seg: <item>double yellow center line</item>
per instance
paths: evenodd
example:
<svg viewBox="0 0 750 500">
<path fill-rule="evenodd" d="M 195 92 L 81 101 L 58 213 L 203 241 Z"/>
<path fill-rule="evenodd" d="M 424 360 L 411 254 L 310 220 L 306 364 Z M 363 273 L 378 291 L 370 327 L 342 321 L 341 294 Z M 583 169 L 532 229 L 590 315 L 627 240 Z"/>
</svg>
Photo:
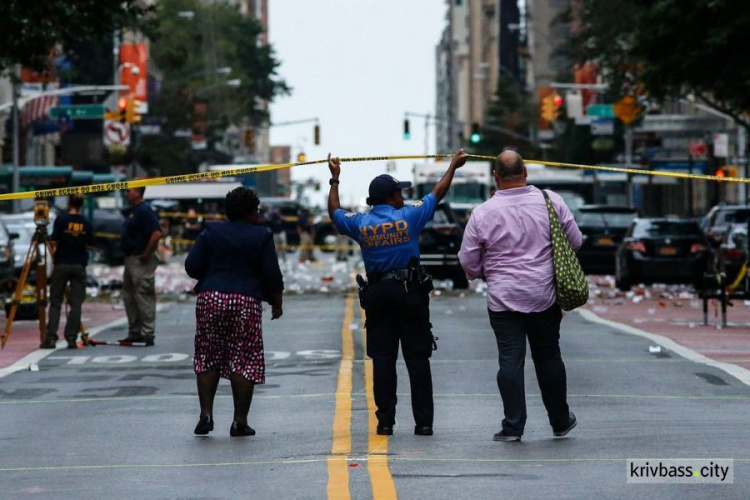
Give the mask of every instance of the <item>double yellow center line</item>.
<svg viewBox="0 0 750 500">
<path fill-rule="evenodd" d="M 354 339 L 351 327 L 354 317 L 354 293 L 350 292 L 346 298 L 345 309 L 341 332 L 342 354 L 335 397 L 336 404 L 333 425 L 333 441 L 330 454 L 327 460 L 328 478 L 327 493 L 328 499 L 342 499 L 349 500 L 351 497 L 349 471 L 349 462 L 351 451 L 352 392 L 354 367 Z M 374 499 L 397 499 L 395 487 L 388 465 L 388 437 L 376 434 L 375 408 L 372 385 L 373 375 L 372 360 L 364 359 L 364 373 L 368 413 L 368 439 L 367 470 L 369 474 Z M 363 345 L 366 345 L 366 332 L 362 329 Z"/>
</svg>

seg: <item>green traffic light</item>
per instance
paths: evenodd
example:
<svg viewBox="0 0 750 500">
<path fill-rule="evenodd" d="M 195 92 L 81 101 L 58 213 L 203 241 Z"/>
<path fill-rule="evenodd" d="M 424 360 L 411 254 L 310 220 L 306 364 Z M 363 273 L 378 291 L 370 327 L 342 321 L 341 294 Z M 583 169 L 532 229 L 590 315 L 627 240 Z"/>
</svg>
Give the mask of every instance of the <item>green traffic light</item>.
<svg viewBox="0 0 750 500">
<path fill-rule="evenodd" d="M 474 144 L 478 144 L 479 143 L 481 139 L 481 135 L 478 133 L 472 133 L 470 136 L 470 142 Z"/>
<path fill-rule="evenodd" d="M 403 137 L 404 140 L 410 140 L 411 134 L 407 132 L 404 132 Z"/>
</svg>

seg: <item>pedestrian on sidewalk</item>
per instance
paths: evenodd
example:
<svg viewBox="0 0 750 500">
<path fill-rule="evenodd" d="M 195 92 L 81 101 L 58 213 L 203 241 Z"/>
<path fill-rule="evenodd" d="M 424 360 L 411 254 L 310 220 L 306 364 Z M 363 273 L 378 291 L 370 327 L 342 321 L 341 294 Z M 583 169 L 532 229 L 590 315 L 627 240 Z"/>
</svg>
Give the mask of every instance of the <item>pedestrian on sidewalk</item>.
<svg viewBox="0 0 750 500">
<path fill-rule="evenodd" d="M 83 195 L 75 194 L 68 197 L 68 213 L 60 214 L 54 221 L 50 242 L 53 252 L 53 261 L 54 267 L 51 278 L 49 299 L 50 303 L 45 339 L 39 348 L 54 349 L 58 338 L 57 332 L 61 313 L 61 306 L 66 294 L 66 288 L 70 285 L 68 300 L 69 309 L 64 334 L 68 349 L 75 349 L 77 345 L 76 341 L 81 328 L 81 312 L 86 293 L 86 268 L 89 256 L 88 248 L 93 247 L 93 231 L 91 222 L 80 213 L 84 200 Z"/>
<path fill-rule="evenodd" d="M 148 346 L 154 345 L 156 310 L 155 271 L 159 261 L 156 252 L 162 232 L 158 216 L 151 206 L 143 200 L 146 187 L 125 189 L 126 198 L 130 206 L 122 211 L 125 218 L 121 233 L 121 245 L 125 256 L 122 294 L 129 325 L 128 336 L 119 342 L 144 342 Z"/>
<path fill-rule="evenodd" d="M 187 275 L 197 280 L 196 327 L 194 364 L 201 412 L 194 434 L 207 435 L 214 427 L 213 404 L 220 377 L 231 381 L 234 404 L 234 419 L 229 431 L 231 436 L 255 436 L 255 430 L 248 425 L 248 416 L 255 385 L 265 383 L 265 367 L 262 331 L 262 300 L 272 305 L 272 320 L 282 317 L 282 300 L 283 282 L 271 231 L 267 228 L 259 225 L 259 199 L 253 191 L 240 186 L 227 194 L 225 208 L 228 221 L 210 223 L 198 237 L 185 262 Z"/>
<path fill-rule="evenodd" d="M 377 421 L 377 435 L 391 435 L 395 424 L 397 379 L 396 364 L 400 341 L 410 380 L 412 404 L 416 435 L 432 436 L 434 408 L 430 360 L 434 342 L 429 315 L 429 292 L 432 288 L 431 280 L 419 264 L 419 235 L 424 226 L 433 218 L 437 204 L 444 198 L 451 184 L 455 171 L 466 163 L 467 156 L 461 149 L 454 157 L 445 174 L 429 194 L 412 205 L 405 205 L 402 190 L 411 186 L 411 182 L 399 182 L 388 174 L 379 175 L 370 183 L 367 204 L 373 207 L 368 214 L 347 212 L 341 209 L 338 188 L 341 169 L 339 158 L 327 157 L 331 173 L 328 212 L 338 231 L 359 242 L 367 275 L 367 285 L 361 302 L 367 314 L 367 353 L 373 364 L 373 386 Z"/>
<path fill-rule="evenodd" d="M 490 323 L 496 337 L 499 354 L 497 382 L 503 403 L 505 417 L 502 422 L 502 429 L 492 437 L 496 441 L 521 441 L 527 417 L 525 400 L 524 369 L 527 337 L 529 342 L 542 397 L 554 435 L 561 438 L 577 425 L 576 417 L 568 408 L 566 374 L 559 343 L 562 310 L 557 304 L 548 211 L 543 193 L 536 187 L 526 185 L 527 172 L 522 157 L 513 151 L 505 151 L 498 156 L 494 164 L 493 175 L 498 188 L 492 198 L 473 210 L 466 227 L 459 257 L 461 265 L 470 279 L 483 279 L 488 285 L 487 301 Z M 547 191 L 557 213 L 561 225 L 573 248 L 577 250 L 582 242 L 582 236 L 569 209 L 558 194 Z"/>
</svg>

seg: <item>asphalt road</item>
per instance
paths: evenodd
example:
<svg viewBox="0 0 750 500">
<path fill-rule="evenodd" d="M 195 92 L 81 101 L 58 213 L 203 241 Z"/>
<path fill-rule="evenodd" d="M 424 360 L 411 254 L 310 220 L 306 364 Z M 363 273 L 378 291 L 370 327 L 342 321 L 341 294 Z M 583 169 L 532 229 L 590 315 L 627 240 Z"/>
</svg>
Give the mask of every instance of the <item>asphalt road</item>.
<svg viewBox="0 0 750 500">
<path fill-rule="evenodd" d="M 192 303 L 170 304 L 158 314 L 156 346 L 148 348 L 111 346 L 55 351 L 39 363 L 39 371 L 19 371 L 0 380 L 0 484 L 3 498 L 366 498 L 622 498 L 646 496 L 652 498 L 747 498 L 750 494 L 750 455 L 747 436 L 750 419 L 750 388 L 720 370 L 683 359 L 672 352 L 649 353 L 649 340 L 583 320 L 576 312 L 567 315 L 563 323 L 563 355 L 568 371 L 570 405 L 580 424 L 566 439 L 553 439 L 540 398 L 531 361 L 527 361 L 527 399 L 529 419 L 522 443 L 494 443 L 491 436 L 501 428 L 502 408 L 495 381 L 497 351 L 482 297 L 476 294 L 444 294 L 432 300 L 432 320 L 440 345 L 433 358 L 436 412 L 434 437 L 414 436 L 406 369 L 400 364 L 398 426 L 390 440 L 374 434 L 369 362 L 363 361 L 363 323 L 355 301 L 343 295 L 287 296 L 283 319 L 264 322 L 268 383 L 257 389 L 249 421 L 258 432 L 256 437 L 231 438 L 232 402 L 228 381 L 220 384 L 215 410 L 216 429 L 206 438 L 191 434 L 199 413 L 191 360 L 195 316 Z M 733 484 L 628 484 L 627 458 L 734 458 Z M 124 325 L 98 334 L 100 341 L 125 337 Z"/>
</svg>

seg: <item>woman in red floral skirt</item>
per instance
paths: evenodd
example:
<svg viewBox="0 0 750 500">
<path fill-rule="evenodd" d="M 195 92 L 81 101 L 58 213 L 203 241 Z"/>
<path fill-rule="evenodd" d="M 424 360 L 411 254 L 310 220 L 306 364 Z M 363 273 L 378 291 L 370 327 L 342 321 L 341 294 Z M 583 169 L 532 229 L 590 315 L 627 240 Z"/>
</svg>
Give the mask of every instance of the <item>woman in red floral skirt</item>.
<svg viewBox="0 0 750 500">
<path fill-rule="evenodd" d="M 272 305 L 272 320 L 281 317 L 283 282 L 271 231 L 258 225 L 259 199 L 252 190 L 240 186 L 227 194 L 225 208 L 228 221 L 209 224 L 196 240 L 185 262 L 187 274 L 198 281 L 195 290 L 198 294 L 196 305 L 196 328 L 194 365 L 201 411 L 195 434 L 206 435 L 214 428 L 213 403 L 220 378 L 228 378 L 231 382 L 234 405 L 234 418 L 230 430 L 230 436 L 251 436 L 256 434 L 247 421 L 255 384 L 263 384 L 265 380 L 265 365 L 262 334 L 262 300 Z"/>
</svg>

